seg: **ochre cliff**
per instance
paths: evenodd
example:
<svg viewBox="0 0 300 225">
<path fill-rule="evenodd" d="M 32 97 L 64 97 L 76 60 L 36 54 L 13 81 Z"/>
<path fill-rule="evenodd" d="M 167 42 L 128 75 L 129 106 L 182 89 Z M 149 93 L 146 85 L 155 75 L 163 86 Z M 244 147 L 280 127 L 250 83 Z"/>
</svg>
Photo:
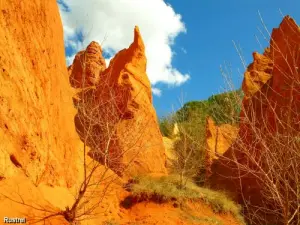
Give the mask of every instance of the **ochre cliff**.
<svg viewBox="0 0 300 225">
<path fill-rule="evenodd" d="M 216 125 L 211 117 L 208 117 L 206 121 L 206 138 L 207 150 L 211 160 L 216 159 L 217 159 L 226 152 L 234 141 L 237 135 L 238 129 L 238 128 L 228 124 L 222 124 L 219 126 Z"/>
<path fill-rule="evenodd" d="M 93 41 L 87 49 L 78 54 L 68 73 L 65 60 L 62 25 L 56 0 L 37 0 L 15 1 L 0 1 L 0 184 L 0 218 L 9 217 L 14 218 L 18 217 L 27 218 L 27 224 L 62 225 L 70 224 L 60 213 L 75 202 L 74 198 L 80 190 L 79 185 L 83 182 L 82 143 L 82 121 L 87 122 L 97 118 L 106 125 L 93 128 L 99 141 L 95 146 L 91 145 L 92 137 L 88 142 L 91 147 L 99 147 L 95 155 L 89 154 L 96 157 L 108 136 L 112 144 L 108 155 L 113 156 L 121 150 L 120 159 L 115 157 L 107 162 L 117 172 L 124 172 L 123 167 L 121 171 L 115 165 L 132 165 L 132 170 L 126 170 L 126 174 L 146 173 L 165 174 L 165 158 L 164 149 L 154 109 L 152 105 L 151 86 L 146 74 L 146 60 L 143 42 L 137 28 L 135 30 L 135 38 L 132 45 L 118 53 L 107 69 L 101 53 L 101 47 Z M 105 182 L 98 183 L 104 168 L 100 167 L 91 181 L 97 186 L 85 197 L 86 205 L 95 207 L 93 213 L 99 217 L 82 220 L 80 225 L 107 224 L 115 221 L 121 224 L 143 223 L 150 224 L 200 224 L 194 219 L 195 215 L 205 222 L 212 217 L 224 224 L 238 224 L 232 215 L 217 215 L 211 208 L 200 202 L 190 204 L 188 213 L 181 211 L 170 203 L 160 204 L 146 202 L 138 203 L 130 209 L 121 208 L 120 203 L 130 194 L 123 189 L 124 181 L 118 178 L 113 171 L 108 171 L 106 176 L 114 178 L 114 182 L 108 187 Z M 93 110 L 96 105 L 98 114 L 88 114 L 101 117 L 84 119 L 83 114 Z M 80 107 L 83 99 L 89 101 L 87 106 L 94 106 L 85 111 Z M 70 83 L 79 93 L 71 102 L 76 90 L 70 88 Z M 107 137 L 101 136 L 106 128 L 109 132 Z M 87 157 L 90 164 L 91 159 Z"/>
<path fill-rule="evenodd" d="M 206 169 L 207 175 L 206 173 L 207 179 L 211 174 L 211 164 L 212 164 L 214 160 L 218 160 L 220 156 L 222 156 L 230 147 L 235 140 L 237 136 L 238 132 L 238 127 L 228 124 L 222 124 L 219 126 L 217 126 L 211 117 L 207 117 L 206 122 Z"/>
<path fill-rule="evenodd" d="M 37 217 L 42 212 L 34 212 L 33 207 L 26 207 L 25 204 L 32 204 L 47 208 L 65 207 L 69 200 L 73 201 L 72 196 L 67 189 L 72 187 L 77 181 L 80 168 L 77 165 L 80 140 L 75 130 L 73 119 L 76 112 L 72 103 L 73 93 L 69 84 L 64 52 L 63 31 L 57 4 L 55 0 L 44 1 L 34 0 L 30 1 L 0 1 L 0 139 L 0 191 L 0 216 L 3 221 L 4 216 L 21 217 L 34 213 Z M 20 195 L 24 204 L 14 202 L 21 201 Z M 56 224 L 65 224 L 62 220 Z M 48 202 L 56 203 L 55 207 Z M 61 193 L 65 198 L 58 197 Z M 59 185 L 61 190 L 56 189 Z"/>
<path fill-rule="evenodd" d="M 74 60 L 73 64 L 69 67 L 69 71 L 71 71 L 70 81 L 71 85 L 75 88 L 83 88 L 98 84 L 99 82 L 99 77 L 102 72 L 106 69 L 106 63 L 102 55 L 102 50 L 100 45 L 96 42 L 92 42 L 86 49 L 87 50 L 78 52 Z M 86 74 L 86 76 L 85 77 L 82 75 Z"/>
<path fill-rule="evenodd" d="M 62 24 L 60 18 L 56 1 L 34 1 L 1 1 L 0 6 L 0 112 L 0 135 L 1 139 L 0 152 L 0 175 L 3 179 L 12 177 L 19 173 L 23 173 L 32 179 L 33 183 L 45 182 L 52 185 L 72 186 L 76 178 L 76 167 L 72 162 L 76 161 L 79 141 L 78 136 L 74 130 L 74 124 L 72 120 L 75 113 L 72 103 L 72 92 L 68 80 L 68 76 L 65 61 Z"/>
<path fill-rule="evenodd" d="M 65 57 L 62 25 L 56 0 L 43 1 L 33 0 L 31 1 L 0 1 L 0 136 L 1 140 L 0 149 L 0 217 L 2 221 L 4 217 L 19 218 L 27 218 L 27 223 L 59 225 L 69 224 L 61 215 L 50 217 L 49 216 L 59 212 L 74 203 L 74 198 L 78 191 L 78 187 L 83 180 L 82 143 L 75 129 L 74 118 L 76 114 L 72 99 L 75 94 L 70 85 Z M 120 209 L 119 204 L 125 192 L 122 187 L 121 179 L 117 184 L 112 184 L 107 193 L 101 201 L 101 206 L 94 211 L 101 214 L 101 218 L 94 221 L 82 222 L 82 224 L 100 224 L 105 220 L 112 218 L 119 218 Z M 97 192 L 103 192 L 107 186 L 100 184 Z M 90 204 L 96 204 L 99 200 L 90 199 Z M 95 175 L 95 180 L 101 175 L 101 169 Z M 109 175 L 115 177 L 116 175 L 110 171 Z"/>
<path fill-rule="evenodd" d="M 297 196 L 293 196 L 293 191 L 286 189 L 288 183 L 290 188 L 296 187 L 293 182 L 299 178 L 299 174 L 293 174 L 293 168 L 299 164 L 294 162 L 299 150 L 297 139 L 300 129 L 300 97 L 299 93 L 300 89 L 300 28 L 292 18 L 286 15 L 278 28 L 272 30 L 270 45 L 263 54 L 253 53 L 253 61 L 246 70 L 242 87 L 244 92 L 244 96 L 240 118 L 240 125 L 238 137 L 234 143 L 224 155 L 226 159 L 216 160 L 212 166 L 212 174 L 210 182 L 212 186 L 218 189 L 225 189 L 230 192 L 242 203 L 249 202 L 252 206 L 259 207 L 264 210 L 247 208 L 246 212 L 256 213 L 254 220 L 265 218 L 268 222 L 276 224 L 283 224 L 284 209 L 277 206 L 278 201 L 285 201 L 288 197 L 287 205 L 292 208 L 296 206 Z M 289 174 L 287 177 L 284 168 L 288 168 Z M 276 198 L 269 197 L 277 191 Z"/>
<path fill-rule="evenodd" d="M 88 144 L 92 150 L 89 154 L 106 164 L 114 171 L 120 175 L 134 175 L 139 173 L 162 174 L 166 173 L 165 164 L 165 151 L 161 134 L 159 130 L 157 118 L 152 102 L 151 86 L 146 73 L 146 64 L 145 47 L 141 36 L 138 27 L 135 27 L 134 34 L 134 40 L 128 49 L 123 49 L 112 59 L 107 69 L 102 54 L 101 48 L 96 42 L 92 42 L 85 51 L 79 52 L 76 56 L 73 63 L 69 68 L 70 80 L 73 86 L 79 90 L 80 92 L 75 100 L 78 109 L 78 113 L 75 120 L 78 132 L 81 136 L 82 140 L 86 139 Z M 88 127 L 90 127 L 92 135 L 84 130 Z M 85 113 L 86 108 L 90 110 L 89 114 Z M 92 113 L 91 109 L 95 109 Z"/>
</svg>

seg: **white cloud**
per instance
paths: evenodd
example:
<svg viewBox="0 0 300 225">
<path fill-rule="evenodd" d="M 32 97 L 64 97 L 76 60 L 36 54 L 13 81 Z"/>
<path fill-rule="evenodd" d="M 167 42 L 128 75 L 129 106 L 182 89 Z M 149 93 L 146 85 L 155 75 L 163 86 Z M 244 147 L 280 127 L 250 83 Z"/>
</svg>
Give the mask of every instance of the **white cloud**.
<svg viewBox="0 0 300 225">
<path fill-rule="evenodd" d="M 187 32 L 180 15 L 175 13 L 172 7 L 168 5 L 162 0 L 104 0 L 60 0 L 58 1 L 63 22 L 65 43 L 66 47 L 74 51 L 67 58 L 68 65 L 73 61 L 74 54 L 86 47 L 91 41 L 96 41 L 100 43 L 104 51 L 110 54 L 107 58 L 118 51 L 129 46 L 133 40 L 133 30 L 135 25 L 139 26 L 143 38 L 146 46 L 147 66 L 147 72 L 152 85 L 154 85 L 159 82 L 177 86 L 182 84 L 190 78 L 189 74 L 184 74 L 172 66 L 172 46 L 174 42 L 174 38 L 181 33 Z M 159 89 L 154 88 L 153 93 L 157 95 L 162 94 Z"/>
<path fill-rule="evenodd" d="M 160 89 L 153 87 L 152 88 L 152 93 L 157 96 L 160 97 L 162 93 Z"/>
</svg>

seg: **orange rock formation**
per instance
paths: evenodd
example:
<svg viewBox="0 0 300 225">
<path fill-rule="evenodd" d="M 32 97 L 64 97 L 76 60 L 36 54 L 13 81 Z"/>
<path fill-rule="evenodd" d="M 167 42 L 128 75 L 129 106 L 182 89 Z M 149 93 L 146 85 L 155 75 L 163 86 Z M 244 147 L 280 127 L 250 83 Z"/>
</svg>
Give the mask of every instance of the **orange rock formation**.
<svg viewBox="0 0 300 225">
<path fill-rule="evenodd" d="M 0 136 L 1 140 L 0 149 L 0 216 L 2 220 L 4 216 L 23 217 L 33 213 L 33 208 L 9 200 L 9 198 L 20 201 L 20 195 L 27 204 L 38 204 L 49 209 L 61 206 L 64 207 L 72 197 L 65 188 L 72 187 L 77 182 L 79 169 L 77 165 L 79 145 L 80 141 L 76 133 L 73 118 L 76 112 L 72 104 L 72 91 L 69 84 L 64 52 L 63 31 L 57 4 L 55 0 L 47 1 L 31 0 L 33 1 L 0 1 Z M 53 201 L 56 206 L 51 205 L 48 200 Z M 56 189 L 57 185 L 66 191 Z M 58 197 L 60 192 L 65 198 Z M 42 212 L 35 212 L 37 217 Z M 64 224 L 63 220 L 56 224 Z M 8 198 L 2 198 L 4 193 Z M 52 189 L 51 193 L 46 190 Z"/>
<path fill-rule="evenodd" d="M 119 174 L 123 174 L 123 169 L 130 164 L 126 173 L 130 175 L 141 173 L 148 173 L 163 174 L 166 172 L 165 167 L 165 152 L 162 137 L 159 130 L 156 114 L 152 104 L 151 86 L 146 73 L 146 64 L 145 47 L 141 36 L 137 26 L 134 31 L 134 41 L 129 48 L 121 51 L 112 59 L 108 68 L 105 68 L 105 62 L 101 54 L 101 48 L 96 42 L 92 42 L 85 51 L 79 52 L 76 56 L 72 66 L 69 67 L 70 79 L 74 87 L 85 87 L 78 95 L 78 105 L 79 111 L 77 115 L 77 128 L 82 135 L 84 127 L 88 127 L 92 122 L 90 118 L 101 118 L 101 124 L 106 123 L 114 133 L 110 132 L 105 125 L 101 125 L 97 123 L 91 128 L 94 134 L 93 139 L 88 142 L 93 151 L 90 154 L 97 155 L 98 160 L 105 161 L 105 157 L 111 169 Z M 83 114 L 83 108 L 93 109 L 98 107 L 95 113 L 88 116 Z M 112 140 L 106 155 L 104 150 L 109 142 L 109 136 Z M 88 106 L 85 102 L 89 102 Z"/>
<path fill-rule="evenodd" d="M 237 136 L 238 132 L 238 128 L 234 126 L 227 124 L 223 124 L 219 126 L 215 125 L 215 123 L 211 117 L 207 117 L 206 122 L 206 164 L 207 176 L 208 178 L 211 174 L 211 164 L 227 151 L 235 140 Z"/>
<path fill-rule="evenodd" d="M 104 59 L 102 56 L 102 50 L 100 45 L 96 42 L 92 42 L 86 49 L 85 51 L 82 51 L 78 53 L 77 54 L 72 65 L 70 66 L 68 70 L 71 71 L 70 82 L 73 87 L 78 88 L 83 88 L 98 84 L 100 75 L 106 68 L 106 64 Z M 83 77 L 83 74 L 85 74 L 85 77 Z"/>
<path fill-rule="evenodd" d="M 29 1 L 0 1 L 0 139 L 0 218 L 9 217 L 25 217 L 36 221 L 27 221 L 29 225 L 42 219 L 38 224 L 65 225 L 69 224 L 60 214 L 45 220 L 41 218 L 61 211 L 74 203 L 74 197 L 78 191 L 78 186 L 82 180 L 82 163 L 80 158 L 82 147 L 74 125 L 75 110 L 72 104 L 72 97 L 75 93 L 70 89 L 64 51 L 62 26 L 56 0 L 31 0 Z M 119 115 L 116 120 L 111 118 L 115 129 L 113 141 L 119 149 L 127 147 L 134 135 L 141 137 L 137 142 L 141 147 L 141 154 L 134 159 L 132 173 L 141 172 L 164 173 L 164 155 L 162 141 L 158 128 L 150 90 L 150 84 L 145 72 L 146 64 L 143 43 L 137 28 L 135 31 L 135 41 L 129 48 L 122 51 L 112 60 L 110 67 L 106 69 L 99 45 L 94 42 L 84 51 L 78 54 L 73 65 L 69 68 L 71 84 L 80 90 L 94 90 L 98 94 L 96 99 L 101 102 L 110 97 L 106 95 L 113 93 L 122 93 L 114 95 L 117 103 L 107 115 Z M 133 222 L 144 221 L 148 224 L 195 224 L 192 219 L 184 217 L 181 211 L 170 204 L 165 205 L 155 204 L 138 203 L 132 208 L 127 210 L 120 207 L 120 203 L 128 193 L 122 188 L 123 181 L 118 179 L 118 183 L 112 185 L 99 205 L 95 210 L 100 216 L 91 220 L 81 221 L 81 225 L 90 224 L 100 224 L 114 220 L 124 225 Z M 207 219 L 216 215 L 216 220 L 228 224 L 237 224 L 231 215 L 217 215 L 209 208 L 199 203 L 198 207 L 192 206 L 188 216 L 198 215 L 206 223 Z M 105 184 L 100 184 L 95 195 L 90 198 L 87 204 L 99 204 L 98 194 L 105 190 Z M 133 156 L 131 151 L 120 160 L 125 164 Z M 79 94 L 74 101 L 77 107 L 81 99 Z M 84 68 L 80 63 L 83 58 L 85 62 Z M 98 171 L 93 179 L 99 179 Z M 111 170 L 108 176 L 115 175 Z M 82 127 L 77 127 L 78 133 Z"/>
<path fill-rule="evenodd" d="M 75 110 L 72 105 L 72 93 L 69 83 L 65 60 L 62 25 L 55 0 L 42 2 L 35 0 L 30 2 L 8 1 L 2 1 L 0 5 L 0 74 L 0 135 L 1 139 L 0 152 L 0 177 L 9 178 L 21 173 L 31 178 L 34 183 L 45 182 L 51 185 L 72 186 L 76 178 L 76 168 L 73 162 L 77 160 L 75 152 L 78 147 L 79 141 L 78 136 L 74 130 L 74 124 L 72 120 Z"/>
<path fill-rule="evenodd" d="M 219 126 L 216 126 L 212 118 L 208 117 L 206 121 L 206 133 L 207 137 L 206 138 L 208 154 L 209 154 L 211 160 L 216 159 L 218 159 L 220 155 L 223 155 L 229 148 L 234 141 L 236 137 L 238 132 L 238 128 L 230 125 L 228 124 L 223 124 Z"/>
<path fill-rule="evenodd" d="M 272 169 L 268 161 L 262 162 L 262 160 L 270 160 L 272 154 L 284 155 L 289 153 L 280 152 L 285 146 L 280 151 L 280 139 L 274 139 L 274 137 L 282 138 L 296 136 L 300 130 L 300 115 L 299 117 L 300 97 L 299 93 L 300 87 L 300 70 L 299 72 L 300 62 L 299 52 L 300 46 L 300 29 L 293 19 L 286 15 L 278 28 L 273 30 L 270 43 L 270 47 L 266 49 L 263 55 L 256 53 L 252 54 L 254 59 L 245 72 L 243 84 L 244 97 L 242 111 L 240 115 L 240 128 L 237 140 L 224 155 L 228 160 L 218 160 L 213 163 L 212 168 L 211 184 L 215 187 L 230 190 L 237 198 L 241 203 L 245 200 L 250 201 L 252 205 L 262 206 L 267 203 L 270 210 L 272 207 L 272 202 L 264 203 L 261 182 L 248 169 L 248 173 L 237 166 L 232 160 L 236 160 L 239 164 L 251 169 L 256 172 L 257 164 L 264 170 Z M 263 214 L 262 218 L 266 218 L 268 212 L 264 211 L 259 211 L 256 215 Z M 269 222 L 277 217 L 271 215 Z M 278 168 L 277 173 L 283 172 Z M 282 143 L 289 144 L 282 139 Z M 274 151 L 271 154 L 266 151 Z"/>
</svg>

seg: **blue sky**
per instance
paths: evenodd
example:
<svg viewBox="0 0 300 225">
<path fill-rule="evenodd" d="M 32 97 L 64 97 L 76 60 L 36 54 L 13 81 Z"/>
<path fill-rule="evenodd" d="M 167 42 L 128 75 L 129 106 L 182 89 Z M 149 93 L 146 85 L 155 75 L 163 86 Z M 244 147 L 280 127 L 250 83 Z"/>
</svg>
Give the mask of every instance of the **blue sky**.
<svg viewBox="0 0 300 225">
<path fill-rule="evenodd" d="M 250 1 L 232 0 L 223 1 L 209 0 L 168 0 L 164 2 L 159 0 L 113 0 L 100 0 L 96 2 L 91 0 L 58 0 L 64 27 L 67 61 L 71 63 L 75 53 L 84 48 L 91 40 L 101 42 L 108 33 L 108 37 L 102 46 L 108 58 L 116 52 L 129 46 L 133 39 L 133 26 L 139 25 L 146 46 L 146 50 L 148 61 L 148 67 L 147 71 L 152 85 L 158 92 L 154 97 L 154 103 L 158 116 L 163 116 L 181 106 L 180 99 L 186 101 L 207 99 L 210 95 L 222 92 L 226 87 L 220 71 L 220 65 L 229 64 L 233 72 L 232 76 L 235 87 L 240 88 L 244 69 L 232 42 L 235 41 L 241 48 L 247 64 L 251 63 L 253 51 L 263 52 L 256 39 L 256 34 L 264 48 L 268 44 L 264 39 L 257 28 L 263 30 L 258 12 L 260 12 L 268 29 L 277 28 L 282 18 L 279 8 L 285 16 L 289 14 L 300 24 L 300 0 L 290 0 L 283 1 L 277 0 L 254 0 Z"/>
<path fill-rule="evenodd" d="M 176 0 L 166 0 L 172 6 L 177 13 L 181 14 L 187 30 L 187 34 L 180 34 L 177 38 L 174 50 L 177 54 L 174 56 L 173 65 L 182 71 L 189 71 L 191 79 L 178 88 L 169 88 L 162 96 L 158 97 L 154 96 L 154 104 L 159 116 L 166 115 L 172 108 L 172 104 L 176 107 L 180 106 L 178 99 L 182 96 L 185 101 L 207 99 L 210 95 L 218 93 L 226 87 L 220 71 L 220 65 L 225 62 L 230 63 L 233 72 L 232 77 L 234 85 L 239 88 L 242 80 L 238 69 L 243 72 L 243 66 L 235 49 L 232 40 L 240 44 L 247 64 L 251 63 L 253 51 L 263 52 L 256 39 L 256 34 L 265 48 L 267 45 L 257 27 L 262 28 L 258 11 L 259 10 L 263 18 L 266 25 L 270 31 L 279 25 L 282 19 L 279 8 L 285 16 L 289 14 L 300 24 L 300 1 L 292 0 L 253 0 L 249 1 L 233 0 L 222 1 L 210 0 L 192 0 L 188 1 Z M 185 49 L 187 53 L 182 52 L 181 48 Z"/>
</svg>

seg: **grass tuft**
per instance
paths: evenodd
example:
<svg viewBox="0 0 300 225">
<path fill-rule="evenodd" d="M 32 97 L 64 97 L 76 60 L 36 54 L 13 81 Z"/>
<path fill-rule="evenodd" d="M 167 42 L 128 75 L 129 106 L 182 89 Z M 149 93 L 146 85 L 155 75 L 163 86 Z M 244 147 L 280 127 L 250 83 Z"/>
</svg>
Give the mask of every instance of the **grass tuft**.
<svg viewBox="0 0 300 225">
<path fill-rule="evenodd" d="M 187 181 L 185 186 L 181 188 L 178 176 L 165 176 L 157 178 L 146 176 L 140 176 L 134 178 L 130 186 L 130 190 L 133 197 L 142 200 L 147 200 L 152 199 L 161 202 L 165 202 L 170 201 L 175 199 L 178 201 L 184 201 L 188 200 L 199 201 L 199 200 L 206 204 L 210 206 L 215 213 L 230 213 L 243 224 L 245 224 L 243 217 L 241 215 L 241 207 L 228 198 L 224 193 L 197 186 L 197 185 L 190 181 Z"/>
</svg>

